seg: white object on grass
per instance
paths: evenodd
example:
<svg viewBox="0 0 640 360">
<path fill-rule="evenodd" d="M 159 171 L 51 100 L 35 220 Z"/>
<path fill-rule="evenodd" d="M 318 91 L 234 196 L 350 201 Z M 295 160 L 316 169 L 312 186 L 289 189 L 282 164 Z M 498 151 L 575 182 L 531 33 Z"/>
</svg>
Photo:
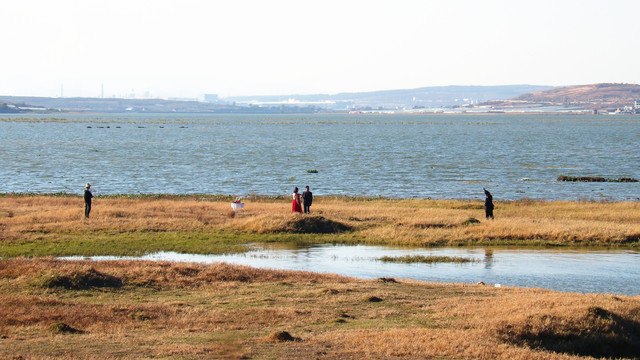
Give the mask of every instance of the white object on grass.
<svg viewBox="0 0 640 360">
<path fill-rule="evenodd" d="M 239 210 L 244 209 L 244 203 L 231 203 L 231 206 L 234 211 L 238 211 Z"/>
</svg>

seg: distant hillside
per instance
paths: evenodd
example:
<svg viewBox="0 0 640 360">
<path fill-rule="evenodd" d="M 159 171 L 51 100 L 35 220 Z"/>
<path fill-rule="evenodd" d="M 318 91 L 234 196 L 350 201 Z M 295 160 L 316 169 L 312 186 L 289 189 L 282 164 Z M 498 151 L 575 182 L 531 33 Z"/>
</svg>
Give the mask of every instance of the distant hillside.
<svg viewBox="0 0 640 360">
<path fill-rule="evenodd" d="M 455 107 L 479 103 L 484 101 L 509 99 L 522 94 L 553 89 L 549 86 L 521 85 L 506 85 L 504 86 L 448 86 L 393 90 L 330 94 L 259 96 L 240 96 L 220 99 L 216 102 L 182 101 L 154 99 L 86 98 L 82 97 L 70 98 L 59 98 L 16 96 L 0 96 L 0 103 L 20 104 L 12 108 L 4 107 L 5 112 L 53 112 L 140 113 L 300 113 L 327 112 L 345 112 L 351 110 L 382 109 L 387 110 Z"/>
<path fill-rule="evenodd" d="M 640 100 L 640 85 L 632 84 L 621 84 L 603 83 L 601 84 L 583 85 L 558 88 L 521 95 L 514 98 L 511 100 L 525 102 L 552 105 L 577 106 L 590 109 L 613 108 L 632 106 L 636 100 Z"/>
<path fill-rule="evenodd" d="M 366 92 L 358 92 L 331 94 L 295 95 L 261 96 L 243 96 L 224 98 L 226 102 L 249 103 L 259 104 L 264 103 L 274 103 L 291 101 L 307 103 L 328 103 L 325 106 L 335 109 L 358 108 L 370 107 L 375 109 L 416 108 L 424 107 L 429 108 L 456 106 L 493 100 L 509 99 L 522 94 L 552 89 L 552 86 L 520 85 L 505 85 L 503 86 L 449 86 L 427 87 L 412 89 L 389 90 Z"/>
</svg>

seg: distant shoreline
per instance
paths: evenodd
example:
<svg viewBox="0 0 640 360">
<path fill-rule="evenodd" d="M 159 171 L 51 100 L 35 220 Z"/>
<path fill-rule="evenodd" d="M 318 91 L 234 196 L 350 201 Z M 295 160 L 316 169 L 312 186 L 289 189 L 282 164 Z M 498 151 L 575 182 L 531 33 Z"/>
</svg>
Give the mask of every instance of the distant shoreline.
<svg viewBox="0 0 640 360">
<path fill-rule="evenodd" d="M 85 112 L 81 111 L 30 111 L 10 113 L 4 113 L 0 112 L 0 121 L 21 116 L 90 115 L 118 116 L 135 115 L 147 115 L 164 116 L 168 115 L 177 116 L 183 115 L 188 116 L 200 115 L 204 116 L 211 115 L 263 115 L 276 116 L 280 115 L 287 116 L 326 115 L 345 116 L 355 116 L 359 115 L 366 116 L 515 116 L 519 115 L 528 116 L 532 115 L 551 116 L 556 115 L 583 116 L 587 115 L 598 116 L 631 116 L 640 118 L 640 114 L 626 113 L 603 113 L 601 112 L 594 114 L 592 110 L 558 111 L 514 111 L 506 110 L 504 111 L 434 111 L 416 112 L 408 111 L 404 112 L 396 111 L 364 111 L 350 112 L 346 111 L 342 112 L 337 111 L 333 112 L 238 112 L 231 111 L 227 112 L 109 112 L 89 111 Z"/>
<path fill-rule="evenodd" d="M 459 113 L 463 111 L 486 113 L 514 112 L 555 114 L 569 112 L 590 113 L 595 112 L 640 114 L 640 85 L 626 84 L 602 83 L 561 87 L 530 85 L 466 86 L 443 86 L 330 94 L 294 94 L 233 96 L 221 98 L 216 94 L 206 94 L 197 98 L 120 97 L 64 97 L 12 96 L 0 95 L 0 113 L 56 113 L 151 114 L 189 113 L 194 114 L 310 114 L 333 113 L 343 114 L 351 112 L 362 113 L 392 113 L 450 112 Z"/>
</svg>

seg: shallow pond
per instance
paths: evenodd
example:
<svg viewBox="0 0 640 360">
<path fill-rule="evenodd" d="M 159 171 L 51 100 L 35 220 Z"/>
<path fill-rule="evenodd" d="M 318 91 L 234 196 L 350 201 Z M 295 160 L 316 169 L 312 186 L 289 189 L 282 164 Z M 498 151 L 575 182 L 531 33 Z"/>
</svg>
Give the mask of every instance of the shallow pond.
<svg viewBox="0 0 640 360">
<path fill-rule="evenodd" d="M 360 278 L 371 278 L 388 277 L 450 283 L 476 283 L 480 281 L 493 286 L 510 286 L 543 288 L 567 292 L 594 293 L 610 293 L 632 295 L 640 295 L 640 252 L 631 250 L 557 250 L 457 248 L 420 249 L 397 248 L 377 246 L 317 245 L 303 248 L 267 248 L 257 247 L 243 254 L 213 255 L 183 254 L 172 252 L 160 252 L 138 257 L 90 257 L 94 260 L 129 259 L 206 263 L 221 262 L 246 265 L 259 268 L 294 270 L 333 273 Z M 441 256 L 460 257 L 476 261 L 468 263 L 436 263 L 432 264 L 414 263 L 410 264 L 381 262 L 379 258 L 386 256 L 397 257 L 406 255 Z"/>
</svg>

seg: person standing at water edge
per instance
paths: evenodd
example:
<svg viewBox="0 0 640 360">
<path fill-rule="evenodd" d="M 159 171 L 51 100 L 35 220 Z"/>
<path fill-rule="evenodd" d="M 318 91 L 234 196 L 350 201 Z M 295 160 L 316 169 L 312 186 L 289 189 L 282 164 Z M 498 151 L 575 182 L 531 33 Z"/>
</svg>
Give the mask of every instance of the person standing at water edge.
<svg viewBox="0 0 640 360">
<path fill-rule="evenodd" d="M 297 213 L 302 213 L 301 201 L 301 197 L 299 193 L 297 192 L 299 191 L 297 187 L 295 187 L 293 193 L 292 212 L 292 213 L 299 212 Z"/>
<path fill-rule="evenodd" d="M 84 192 L 85 212 L 85 217 L 88 218 L 91 210 L 92 198 L 93 196 L 90 190 L 91 185 L 88 182 L 85 186 Z"/>
<path fill-rule="evenodd" d="M 312 204 L 313 195 L 312 194 L 309 189 L 309 186 L 306 186 L 304 191 L 302 195 L 303 201 L 304 211 L 305 215 L 310 213 L 310 209 L 309 209 Z"/>
<path fill-rule="evenodd" d="M 484 188 L 483 188 L 485 195 L 485 205 L 484 203 L 486 219 L 490 219 L 488 218 L 494 219 L 493 211 L 494 207 L 494 205 L 492 201 L 492 197 L 491 193 Z"/>
</svg>

